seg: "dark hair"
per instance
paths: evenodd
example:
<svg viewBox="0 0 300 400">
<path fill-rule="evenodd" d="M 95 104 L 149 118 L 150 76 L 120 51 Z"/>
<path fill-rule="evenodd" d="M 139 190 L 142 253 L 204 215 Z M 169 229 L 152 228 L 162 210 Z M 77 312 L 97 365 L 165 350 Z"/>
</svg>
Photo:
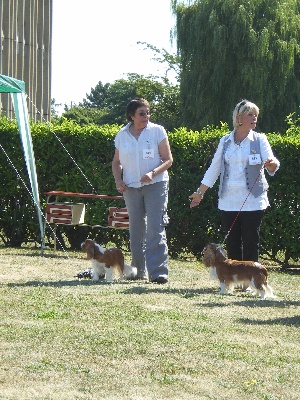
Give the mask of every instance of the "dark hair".
<svg viewBox="0 0 300 400">
<path fill-rule="evenodd" d="M 133 116 L 138 108 L 145 106 L 149 108 L 150 110 L 150 106 L 148 101 L 143 98 L 135 98 L 129 102 L 126 109 L 126 116 L 128 121 L 132 121 L 131 115 L 132 116 Z"/>
</svg>

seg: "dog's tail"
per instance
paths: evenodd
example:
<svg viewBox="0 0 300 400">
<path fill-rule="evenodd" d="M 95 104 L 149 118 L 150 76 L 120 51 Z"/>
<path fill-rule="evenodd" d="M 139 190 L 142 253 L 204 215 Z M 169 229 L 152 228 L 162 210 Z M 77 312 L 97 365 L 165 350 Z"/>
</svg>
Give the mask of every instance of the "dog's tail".
<svg viewBox="0 0 300 400">
<path fill-rule="evenodd" d="M 124 275 L 125 279 L 136 279 L 137 273 L 137 268 L 125 263 L 124 266 Z"/>
<path fill-rule="evenodd" d="M 264 286 L 265 288 L 266 297 L 273 298 L 274 298 L 273 290 L 271 286 L 266 282 Z"/>
</svg>

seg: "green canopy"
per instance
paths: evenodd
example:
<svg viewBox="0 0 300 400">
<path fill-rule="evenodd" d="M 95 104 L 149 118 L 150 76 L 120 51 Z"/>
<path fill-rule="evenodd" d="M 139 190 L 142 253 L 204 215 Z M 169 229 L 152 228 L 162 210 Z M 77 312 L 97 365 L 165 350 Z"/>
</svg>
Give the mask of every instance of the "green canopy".
<svg viewBox="0 0 300 400">
<path fill-rule="evenodd" d="M 25 83 L 22 81 L 3 75 L 0 75 L 0 92 L 13 93 L 25 92 Z"/>
<path fill-rule="evenodd" d="M 43 229 L 42 217 L 40 207 L 39 193 L 37 179 L 33 147 L 28 115 L 28 111 L 26 102 L 25 83 L 22 81 L 4 75 L 0 75 L 0 92 L 10 93 L 12 98 L 16 118 L 23 147 L 24 155 L 27 167 L 27 169 L 31 186 L 32 196 L 37 210 L 40 228 L 41 240 L 44 236 Z"/>
</svg>

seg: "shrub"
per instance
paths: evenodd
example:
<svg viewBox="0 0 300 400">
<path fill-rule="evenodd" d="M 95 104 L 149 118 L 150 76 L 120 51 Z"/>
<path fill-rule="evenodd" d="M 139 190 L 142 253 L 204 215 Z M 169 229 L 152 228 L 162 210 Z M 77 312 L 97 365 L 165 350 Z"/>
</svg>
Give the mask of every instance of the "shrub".
<svg viewBox="0 0 300 400">
<path fill-rule="evenodd" d="M 168 233 L 171 254 L 177 255 L 183 251 L 189 252 L 200 257 L 203 247 L 209 242 L 223 242 L 226 232 L 221 231 L 220 214 L 217 208 L 217 201 L 218 181 L 213 188 L 206 192 L 205 199 L 198 208 L 190 209 L 188 197 L 199 185 L 202 177 L 209 165 L 219 140 L 228 130 L 227 125 L 221 125 L 221 128 L 207 127 L 200 132 L 189 132 L 184 128 L 177 130 L 169 135 L 174 159 L 174 163 L 171 169 L 170 192 L 170 222 Z M 270 187 L 268 195 L 271 204 L 264 217 L 261 230 L 261 253 L 266 255 L 276 262 L 287 264 L 292 260 L 297 261 L 300 255 L 299 235 L 300 229 L 299 215 L 300 193 L 298 189 L 299 181 L 298 173 L 295 163 L 298 159 L 300 143 L 299 127 L 290 127 L 285 136 L 275 133 L 267 135 L 275 155 L 281 161 L 281 167 L 274 177 L 270 177 L 266 174 Z"/>
<path fill-rule="evenodd" d="M 41 208 L 45 210 L 46 200 L 45 192 L 53 190 L 117 195 L 111 168 L 111 163 L 114 152 L 114 138 L 120 127 L 116 125 L 87 125 L 82 127 L 71 121 L 64 120 L 60 125 L 45 124 L 40 122 L 31 124 L 32 136 L 41 201 Z M 185 252 L 199 257 L 204 246 L 209 242 L 223 242 L 225 233 L 220 228 L 220 214 L 217 208 L 217 197 L 218 183 L 206 193 L 205 199 L 198 208 L 190 209 L 188 196 L 199 186 L 201 179 L 210 163 L 220 137 L 229 131 L 225 123 L 219 127 L 208 126 L 200 131 L 189 131 L 185 128 L 176 129 L 168 134 L 174 159 L 170 174 L 169 211 L 170 223 L 167 229 L 170 255 L 177 256 Z M 298 173 L 295 163 L 298 159 L 300 138 L 299 126 L 295 123 L 290 125 L 285 134 L 271 133 L 267 135 L 275 154 L 281 162 L 281 167 L 274 178 L 270 178 L 269 198 L 271 206 L 264 217 L 261 232 L 262 253 L 274 260 L 286 264 L 292 260 L 297 261 L 300 255 L 299 236 L 299 182 Z M 31 240 L 40 241 L 36 210 L 24 183 L 29 187 L 26 169 L 16 123 L 5 118 L 0 118 L 0 143 L 3 147 L 0 157 L 0 191 L 1 195 L 0 226 L 2 240 L 8 246 L 16 246 Z M 128 232 L 124 230 L 106 229 L 108 206 L 124 205 L 123 201 L 79 199 L 87 205 L 85 227 L 60 226 L 60 238 L 67 237 L 68 243 L 64 244 L 76 249 L 87 236 L 93 237 L 100 243 L 105 244 L 109 242 L 128 248 Z M 74 198 L 61 198 L 60 200 L 74 202 Z M 52 234 L 50 230 L 46 230 L 48 242 Z M 8 160 L 4 152 L 8 154 L 14 166 Z M 105 228 L 93 226 L 100 225 Z"/>
</svg>

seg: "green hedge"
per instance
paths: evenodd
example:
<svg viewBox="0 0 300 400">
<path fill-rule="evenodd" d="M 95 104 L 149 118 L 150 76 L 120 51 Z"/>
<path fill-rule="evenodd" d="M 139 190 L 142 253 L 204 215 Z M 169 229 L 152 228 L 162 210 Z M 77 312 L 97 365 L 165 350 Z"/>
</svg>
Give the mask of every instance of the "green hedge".
<svg viewBox="0 0 300 400">
<path fill-rule="evenodd" d="M 111 170 L 111 163 L 114 152 L 114 138 L 120 127 L 116 125 L 97 126 L 93 125 L 81 127 L 74 122 L 64 121 L 60 126 L 41 123 L 32 123 L 31 127 L 38 179 L 43 211 L 45 207 L 45 191 L 56 190 L 117 195 Z M 220 127 L 207 127 L 200 132 L 188 131 L 183 127 L 168 134 L 174 158 L 170 173 L 169 211 L 170 223 L 167 229 L 170 255 L 176 256 L 184 252 L 199 257 L 205 244 L 212 241 L 222 243 L 225 233 L 220 230 L 220 214 L 217 208 L 217 193 L 218 185 L 208 191 L 203 202 L 199 207 L 190 210 L 188 197 L 200 183 L 201 178 L 209 165 L 219 139 L 229 130 L 225 124 Z M 269 179 L 270 184 L 269 197 L 271 205 L 264 218 L 261 232 L 262 242 L 262 253 L 277 261 L 282 259 L 285 264 L 298 260 L 300 255 L 299 234 L 299 181 L 297 168 L 300 138 L 299 128 L 292 126 L 284 135 L 268 134 L 269 140 L 276 155 L 281 162 L 281 168 L 274 177 Z M 35 206 L 23 183 L 29 186 L 23 153 L 16 123 L 5 118 L 0 118 L 0 143 L 12 162 L 10 163 L 2 150 L 0 154 L 0 183 L 1 198 L 0 223 L 1 238 L 7 246 L 16 246 L 31 240 L 40 242 Z M 62 201 L 77 201 L 86 203 L 86 227 L 60 226 L 60 233 L 68 238 L 67 247 L 78 248 L 83 239 L 88 236 L 93 237 L 101 244 L 113 242 L 120 246 L 128 246 L 128 231 L 90 227 L 97 224 L 107 226 L 108 206 L 123 205 L 123 201 L 71 199 L 61 198 Z M 52 243 L 52 232 L 46 229 L 47 242 Z M 75 163 L 79 166 L 83 174 L 79 170 Z"/>
</svg>

